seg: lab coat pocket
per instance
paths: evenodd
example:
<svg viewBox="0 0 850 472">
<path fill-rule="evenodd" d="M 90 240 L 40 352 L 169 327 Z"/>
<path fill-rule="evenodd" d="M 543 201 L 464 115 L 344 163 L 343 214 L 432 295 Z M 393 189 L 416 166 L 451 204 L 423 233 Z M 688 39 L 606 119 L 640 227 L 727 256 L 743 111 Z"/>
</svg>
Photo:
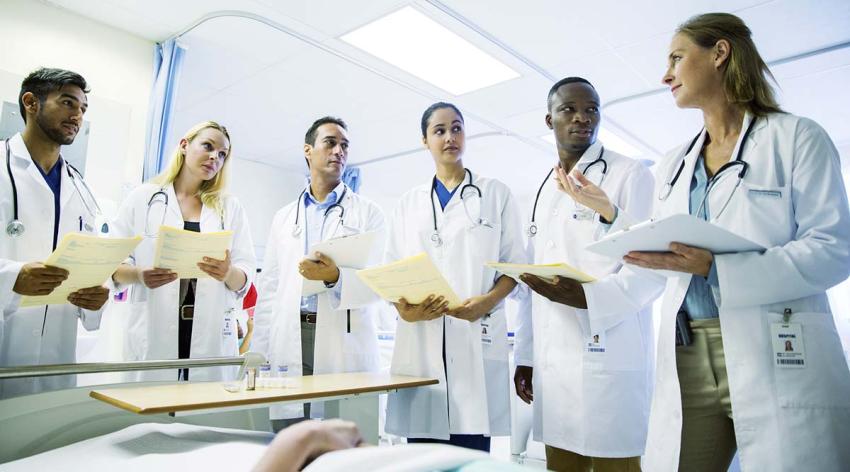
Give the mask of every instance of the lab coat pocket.
<svg viewBox="0 0 850 472">
<path fill-rule="evenodd" d="M 594 333 L 585 343 L 583 356 L 585 366 L 592 370 L 615 371 L 640 371 L 646 368 L 647 347 L 638 320 L 635 316 L 633 319 L 628 319 L 603 333 Z"/>
<path fill-rule="evenodd" d="M 843 350 L 831 313 L 801 312 L 792 314 L 788 322 L 792 325 L 798 324 L 802 334 L 802 347 L 798 341 L 791 346 L 796 349 L 803 348 L 805 366 L 800 368 L 791 368 L 778 365 L 775 359 L 778 355 L 770 342 L 766 355 L 770 356 L 774 374 L 774 386 L 779 404 L 782 408 L 818 408 L 850 410 L 850 371 L 845 359 Z M 783 315 L 779 313 L 767 313 L 768 329 L 775 323 L 783 323 Z"/>
<path fill-rule="evenodd" d="M 470 228 L 467 238 L 468 250 L 473 254 L 477 254 L 480 260 L 484 262 L 499 261 L 501 234 L 501 225 L 494 223 L 488 223 L 488 225 L 477 225 Z"/>
<path fill-rule="evenodd" d="M 795 225 L 789 225 L 793 211 L 789 186 L 758 186 L 743 181 L 740 190 L 746 200 L 745 205 L 741 205 L 739 210 L 733 211 L 735 218 L 740 221 L 748 221 L 747 228 L 790 228 Z M 787 240 L 773 238 L 774 240 L 766 241 L 772 244 L 784 244 Z M 765 235 L 750 235 L 757 241 L 764 239 Z M 770 231 L 771 235 L 779 236 L 778 231 Z M 720 210 L 712 208 L 712 212 Z"/>
</svg>

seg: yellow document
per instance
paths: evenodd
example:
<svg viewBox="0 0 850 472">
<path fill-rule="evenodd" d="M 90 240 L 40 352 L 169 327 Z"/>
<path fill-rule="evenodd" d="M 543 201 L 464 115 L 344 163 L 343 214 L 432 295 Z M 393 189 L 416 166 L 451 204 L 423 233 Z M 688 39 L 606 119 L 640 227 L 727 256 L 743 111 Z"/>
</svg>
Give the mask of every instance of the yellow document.
<svg viewBox="0 0 850 472">
<path fill-rule="evenodd" d="M 226 231 L 206 233 L 189 231 L 167 226 L 160 226 L 155 250 L 154 267 L 168 269 L 176 272 L 179 278 L 209 278 L 209 276 L 196 265 L 206 257 L 222 260 L 226 257 L 225 253 L 230 247 L 233 231 Z"/>
<path fill-rule="evenodd" d="M 393 302 L 398 302 L 402 297 L 412 304 L 422 303 L 429 295 L 442 296 L 449 302 L 449 309 L 461 306 L 461 301 L 425 252 L 409 257 L 386 265 L 356 271 L 361 280 L 383 299 Z"/>
<path fill-rule="evenodd" d="M 581 271 L 576 268 L 565 263 L 545 264 L 522 264 L 500 263 L 487 263 L 486 266 L 490 267 L 501 273 L 513 278 L 518 281 L 521 274 L 526 273 L 534 275 L 552 282 L 556 276 L 572 279 L 582 283 L 592 282 L 596 280 L 594 277 Z"/>
<path fill-rule="evenodd" d="M 103 285 L 116 269 L 131 253 L 141 241 L 142 237 L 126 238 L 103 238 L 77 233 L 67 233 L 57 247 L 43 264 L 67 269 L 69 273 L 68 278 L 48 295 L 38 296 L 24 296 L 21 300 L 21 307 L 35 306 L 49 304 L 61 304 L 68 303 L 67 298 L 70 294 L 80 289 Z"/>
</svg>

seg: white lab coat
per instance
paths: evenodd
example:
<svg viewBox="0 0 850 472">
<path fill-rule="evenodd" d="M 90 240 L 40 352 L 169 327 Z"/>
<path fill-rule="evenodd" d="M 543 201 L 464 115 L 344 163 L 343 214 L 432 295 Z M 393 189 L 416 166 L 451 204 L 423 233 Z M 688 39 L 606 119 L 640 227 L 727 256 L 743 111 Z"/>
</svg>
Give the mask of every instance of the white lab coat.
<svg viewBox="0 0 850 472">
<path fill-rule="evenodd" d="M 29 153 L 19 133 L 9 140 L 11 154 L 11 168 L 17 188 L 19 218 L 26 226 L 25 232 L 17 238 L 10 237 L 5 231 L 5 225 L 13 219 L 13 197 L 10 180 L 5 167 L 5 145 L 0 143 L 2 166 L 0 173 L 0 219 L 3 229 L 0 235 L 0 342 L 0 366 L 75 363 L 78 318 L 88 331 L 99 328 L 102 310 L 94 311 L 83 310 L 70 304 L 18 308 L 21 297 L 12 291 L 22 265 L 31 262 L 43 261 L 53 252 L 54 215 L 54 196 Z M 89 214 L 68 173 L 67 165 L 63 160 L 61 166 L 60 215 L 57 244 L 66 233 L 81 232 L 90 232 L 95 223 L 93 215 Z M 35 392 L 72 387 L 76 382 L 75 376 L 49 376 L 0 381 L 0 398 Z"/>
<path fill-rule="evenodd" d="M 391 373 L 439 379 L 440 384 L 395 392 L 388 396 L 386 432 L 407 437 L 449 439 L 449 434 L 482 434 L 490 436 L 510 434 L 508 350 L 504 305 L 500 304 L 490 316 L 473 322 L 447 316 L 428 321 L 408 322 L 398 318 Z M 524 263 L 526 259 L 521 232 L 521 221 L 516 204 L 507 186 L 500 181 L 472 174 L 472 181 L 481 191 L 480 213 L 493 227 L 474 226 L 465 213 L 458 188 L 443 211 L 435 194 L 433 198 L 442 246 L 436 249 L 432 243 L 433 221 L 430 182 L 414 188 L 403 195 L 393 216 L 385 260 L 392 261 L 424 252 L 428 254 L 455 292 L 462 300 L 490 292 L 500 275 L 483 264 L 490 262 Z M 470 208 L 474 219 L 476 205 L 472 202 Z M 443 358 L 444 332 L 445 336 L 445 369 Z"/>
<path fill-rule="evenodd" d="M 238 291 L 229 290 L 224 283 L 211 278 L 197 279 L 190 356 L 195 358 L 230 356 L 238 356 L 238 343 L 235 318 L 241 307 L 241 300 L 252 282 L 256 269 L 256 257 L 246 214 L 237 199 L 229 194 L 223 197 L 224 219 L 213 209 L 204 205 L 201 210 L 200 223 L 201 232 L 233 231 L 231 246 L 231 264 L 245 273 L 247 277 L 246 285 Z M 140 283 L 132 284 L 127 302 L 130 306 L 129 322 L 125 338 L 125 354 L 129 360 L 169 360 L 178 358 L 179 294 L 180 280 L 175 281 L 152 290 Z M 144 236 L 143 240 L 136 248 L 127 262 L 142 268 L 151 268 L 154 264 L 156 238 L 145 236 L 146 219 L 151 232 L 156 232 L 161 224 L 182 229 L 184 222 L 177 198 L 171 183 L 162 189 L 168 194 L 168 205 L 162 222 L 162 204 L 157 202 L 149 213 L 148 204 L 153 194 L 162 188 L 157 184 L 145 183 L 134 189 L 124 201 L 112 226 L 111 236 L 120 237 Z M 235 367 L 209 367 L 190 370 L 190 380 L 229 380 L 235 373 Z M 141 380 L 177 380 L 176 370 L 137 371 L 131 376 Z"/>
<path fill-rule="evenodd" d="M 764 253 L 746 252 L 714 256 L 719 282 L 718 304 L 732 409 L 741 470 L 846 470 L 850 457 L 850 377 L 825 291 L 850 275 L 850 214 L 837 151 L 824 130 L 811 120 L 788 114 L 771 114 L 756 121 L 742 155 L 751 168 L 725 210 L 713 223 L 769 248 Z M 657 377 L 643 469 L 653 471 L 672 471 L 678 468 L 682 418 L 681 399 L 675 359 L 675 316 L 683 301 L 692 276 L 673 272 L 666 280 L 660 274 L 636 269 L 631 275 L 610 278 L 590 286 L 594 309 L 612 314 L 623 311 L 617 304 L 624 292 L 637 290 L 640 285 L 665 285 L 658 344 Z M 790 322 L 802 324 L 808 366 L 801 369 L 774 368 L 770 335 L 771 323 L 781 320 L 786 307 L 794 311 Z M 705 136 L 704 132 L 685 160 L 682 175 L 667 200 L 656 200 L 655 217 L 688 212 L 689 184 Z M 656 197 L 676 170 L 687 143 L 659 162 L 656 178 Z M 719 180 L 709 197 L 709 208 L 715 213 L 725 202 L 737 180 L 733 173 Z M 751 115 L 745 116 L 742 130 L 747 128 Z"/>
<path fill-rule="evenodd" d="M 255 309 L 255 325 L 252 350 L 264 353 L 269 361 L 274 376 L 278 366 L 286 365 L 291 376 L 302 376 L 300 310 L 304 278 L 298 273 L 298 264 L 305 256 L 305 214 L 302 197 L 276 212 L 267 241 L 264 265 L 258 284 L 258 302 Z M 318 294 L 317 317 L 314 350 L 313 374 L 371 371 L 379 370 L 376 321 L 378 297 L 356 276 L 356 269 L 340 267 L 339 289 L 340 298 L 336 301 L 327 290 Z M 340 204 L 345 208 L 343 227 L 340 229 L 336 211 L 329 214 L 327 223 L 332 228 L 327 234 L 331 237 L 374 231 L 378 232 L 373 253 L 380 257 L 384 237 L 384 217 L 379 207 L 370 200 L 347 189 Z M 303 416 L 303 406 L 298 405 L 270 406 L 270 418 L 285 419 Z M 297 212 L 302 231 L 297 237 L 292 236 Z M 310 416 L 322 416 L 321 405 L 314 404 Z M 349 334 L 347 324 L 349 312 L 351 325 Z"/>
<path fill-rule="evenodd" d="M 601 318 L 595 313 L 552 302 L 533 292 L 531 308 L 524 302 L 518 316 L 515 352 L 517 365 L 533 366 L 534 416 L 534 438 L 548 445 L 592 457 L 631 457 L 643 455 L 646 440 L 652 387 L 653 342 L 651 309 L 635 305 L 632 311 L 616 318 Z M 575 203 L 568 195 L 557 189 L 554 177 L 550 177 L 540 195 L 536 211 L 537 235 L 529 239 L 530 254 L 536 264 L 565 262 L 598 278 L 620 271 L 621 261 L 592 253 L 583 248 L 605 235 L 605 228 L 594 213 L 592 219 L 574 219 Z M 651 211 L 654 187 L 651 172 L 639 162 L 605 148 L 603 157 L 609 168 L 601 186 L 620 210 L 640 219 L 648 218 Z M 597 142 L 587 149 L 576 165 L 582 170 L 600 155 L 601 144 Z M 587 177 L 598 185 L 604 167 L 598 162 L 588 169 Z M 601 343 L 591 346 L 586 344 L 599 334 Z"/>
</svg>

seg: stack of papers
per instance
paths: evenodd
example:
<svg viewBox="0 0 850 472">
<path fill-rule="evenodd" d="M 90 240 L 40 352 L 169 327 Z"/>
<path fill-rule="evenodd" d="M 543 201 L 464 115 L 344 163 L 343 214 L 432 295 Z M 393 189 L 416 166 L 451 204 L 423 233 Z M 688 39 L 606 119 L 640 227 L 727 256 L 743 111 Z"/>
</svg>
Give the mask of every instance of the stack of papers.
<svg viewBox="0 0 850 472">
<path fill-rule="evenodd" d="M 211 278 L 196 265 L 206 257 L 223 260 L 226 256 L 226 250 L 230 249 L 233 231 L 226 231 L 206 233 L 189 231 L 167 226 L 160 226 L 155 250 L 154 267 L 158 268 L 169 269 L 177 273 L 179 279 L 194 279 Z"/>
<path fill-rule="evenodd" d="M 58 267 L 65 269 L 69 272 L 68 278 L 48 295 L 38 296 L 22 296 L 20 307 L 24 307 L 51 304 L 65 304 L 69 295 L 78 290 L 104 284 L 117 268 L 132 252 L 141 241 L 142 237 L 126 238 L 105 238 L 77 233 L 67 233 L 57 247 L 43 264 Z"/>
<path fill-rule="evenodd" d="M 688 214 L 676 214 L 657 220 L 649 220 L 632 226 L 624 230 L 613 233 L 594 243 L 588 245 L 586 249 L 618 260 L 631 251 L 668 252 L 670 243 L 677 242 L 690 246 L 705 249 L 715 254 L 722 254 L 752 251 L 765 251 L 765 247 L 731 232 L 723 228 Z"/>
<path fill-rule="evenodd" d="M 383 299 L 393 302 L 398 302 L 400 298 L 405 298 L 408 303 L 415 304 L 422 303 L 429 295 L 442 296 L 448 301 L 448 309 L 460 307 L 462 302 L 427 254 L 423 253 L 388 264 L 358 271 L 357 274 L 364 283 Z"/>
<path fill-rule="evenodd" d="M 545 264 L 522 264 L 500 263 L 487 263 L 486 266 L 490 267 L 501 273 L 513 278 L 518 281 L 521 274 L 526 273 L 537 276 L 550 282 L 553 282 L 556 276 L 575 280 L 581 283 L 587 283 L 597 280 L 592 276 L 583 272 L 576 268 L 565 263 Z"/>
</svg>

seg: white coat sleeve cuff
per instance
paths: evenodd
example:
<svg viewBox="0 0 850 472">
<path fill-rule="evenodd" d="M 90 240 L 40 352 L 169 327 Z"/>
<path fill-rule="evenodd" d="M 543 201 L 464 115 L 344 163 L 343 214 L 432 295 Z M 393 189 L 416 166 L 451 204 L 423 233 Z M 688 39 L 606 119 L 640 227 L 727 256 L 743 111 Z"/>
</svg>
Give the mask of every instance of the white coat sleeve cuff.
<svg viewBox="0 0 850 472">
<path fill-rule="evenodd" d="M 99 329 L 103 312 L 109 301 L 108 299 L 107 302 L 100 309 L 95 311 L 78 308 L 78 316 L 83 326 L 87 331 L 91 331 Z"/>
</svg>

